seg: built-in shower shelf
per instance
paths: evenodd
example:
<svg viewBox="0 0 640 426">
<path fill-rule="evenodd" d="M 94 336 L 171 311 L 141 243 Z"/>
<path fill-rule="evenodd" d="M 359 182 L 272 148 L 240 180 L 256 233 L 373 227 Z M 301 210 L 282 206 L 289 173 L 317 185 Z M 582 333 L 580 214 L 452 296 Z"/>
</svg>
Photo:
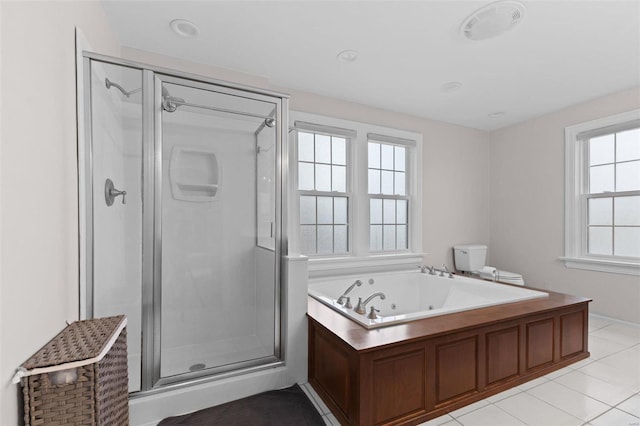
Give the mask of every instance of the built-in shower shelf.
<svg viewBox="0 0 640 426">
<path fill-rule="evenodd" d="M 178 182 L 177 185 L 180 191 L 184 194 L 191 194 L 195 196 L 200 196 L 215 197 L 218 189 L 218 185 L 214 184 L 206 184 L 184 183 Z"/>
<path fill-rule="evenodd" d="M 220 169 L 216 153 L 199 148 L 185 147 L 179 147 L 177 146 L 172 149 L 169 171 L 172 193 L 174 199 L 183 201 L 200 202 L 207 202 L 215 200 L 219 196 L 220 182 Z"/>
</svg>

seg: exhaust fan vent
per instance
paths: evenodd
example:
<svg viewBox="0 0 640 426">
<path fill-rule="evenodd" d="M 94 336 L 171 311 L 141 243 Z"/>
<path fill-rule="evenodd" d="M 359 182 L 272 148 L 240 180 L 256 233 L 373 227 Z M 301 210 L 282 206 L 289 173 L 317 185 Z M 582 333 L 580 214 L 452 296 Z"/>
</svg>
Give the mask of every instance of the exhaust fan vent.
<svg viewBox="0 0 640 426">
<path fill-rule="evenodd" d="M 524 5 L 516 1 L 501 1 L 489 4 L 479 9 L 464 20 L 460 28 L 461 34 L 467 39 L 477 41 L 492 38 L 500 35 L 510 30 L 518 24 L 524 17 Z"/>
</svg>

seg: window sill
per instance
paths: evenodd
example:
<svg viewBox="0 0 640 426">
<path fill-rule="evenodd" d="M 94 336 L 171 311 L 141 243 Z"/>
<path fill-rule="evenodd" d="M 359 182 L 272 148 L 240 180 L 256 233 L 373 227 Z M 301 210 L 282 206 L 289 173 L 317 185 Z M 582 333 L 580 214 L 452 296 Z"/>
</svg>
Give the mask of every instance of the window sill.
<svg viewBox="0 0 640 426">
<path fill-rule="evenodd" d="M 424 253 L 395 253 L 393 254 L 384 254 L 356 257 L 339 257 L 309 258 L 309 274 L 310 278 L 325 277 L 335 275 L 343 275 L 356 274 L 364 272 L 383 272 L 397 270 L 406 270 L 422 264 Z"/>
<path fill-rule="evenodd" d="M 564 261 L 566 267 L 569 268 L 587 270 L 636 276 L 640 276 L 640 263 L 600 259 L 586 258 L 560 257 L 559 259 Z"/>
</svg>

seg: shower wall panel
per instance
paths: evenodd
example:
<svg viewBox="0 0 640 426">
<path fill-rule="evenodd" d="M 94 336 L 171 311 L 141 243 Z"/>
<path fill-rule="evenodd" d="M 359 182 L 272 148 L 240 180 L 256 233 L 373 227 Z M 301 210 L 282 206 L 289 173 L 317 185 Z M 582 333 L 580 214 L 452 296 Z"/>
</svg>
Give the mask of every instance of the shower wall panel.
<svg viewBox="0 0 640 426">
<path fill-rule="evenodd" d="M 177 146 L 216 155 L 220 183 L 215 198 L 210 201 L 187 201 L 174 197 L 169 183 L 162 186 L 162 338 L 161 376 L 166 377 L 202 368 L 216 367 L 237 362 L 239 354 L 250 352 L 253 359 L 273 354 L 273 283 L 266 286 L 268 295 L 260 295 L 256 285 L 256 265 L 258 261 L 255 230 L 256 212 L 255 182 L 256 142 L 254 132 L 226 129 L 224 120 L 212 120 L 210 116 L 191 114 L 191 125 L 180 124 L 178 115 L 167 117 L 163 129 L 163 182 L 170 182 L 169 166 L 171 156 Z M 267 336 L 271 335 L 270 341 L 262 342 L 257 327 L 264 324 L 267 316 Z M 266 256 L 267 271 L 273 270 L 274 258 L 270 250 Z M 257 297 L 271 299 L 263 300 L 267 313 L 260 313 L 257 308 Z M 192 121 L 203 120 L 203 126 L 194 126 Z M 273 280 L 273 273 L 267 277 Z"/>
</svg>

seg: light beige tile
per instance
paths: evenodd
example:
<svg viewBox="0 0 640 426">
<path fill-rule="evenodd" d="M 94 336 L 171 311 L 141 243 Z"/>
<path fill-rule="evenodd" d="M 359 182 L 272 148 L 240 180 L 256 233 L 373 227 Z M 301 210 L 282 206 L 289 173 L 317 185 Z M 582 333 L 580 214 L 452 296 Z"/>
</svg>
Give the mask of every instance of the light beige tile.
<svg viewBox="0 0 640 426">
<path fill-rule="evenodd" d="M 518 387 L 513 387 L 515 388 L 512 388 L 492 396 L 488 398 L 486 398 L 486 401 L 493 403 L 512 396 L 522 392 Z"/>
<path fill-rule="evenodd" d="M 583 421 L 525 392 L 500 401 L 494 405 L 530 426 L 579 426 L 583 424 Z"/>
<path fill-rule="evenodd" d="M 590 336 L 599 337 L 630 347 L 640 343 L 640 327 L 635 327 L 630 325 L 615 323 L 590 333 Z"/>
<path fill-rule="evenodd" d="M 527 425 L 494 405 L 488 405 L 479 409 L 466 414 L 456 419 L 459 422 L 464 426 L 485 426 L 489 425 L 494 426 L 525 426 Z"/>
<path fill-rule="evenodd" d="M 439 426 L 447 424 L 453 421 L 455 422 L 455 421 L 450 415 L 446 414 L 445 415 L 435 418 L 423 423 L 422 423 L 417 426 Z M 453 423 L 456 424 L 458 423 Z"/>
<path fill-rule="evenodd" d="M 545 375 L 544 377 L 550 380 L 552 380 L 574 371 L 574 370 L 568 367 L 566 367 L 561 369 Z"/>
<path fill-rule="evenodd" d="M 593 426 L 634 426 L 640 424 L 640 418 L 631 415 L 615 408 L 590 421 Z"/>
<path fill-rule="evenodd" d="M 560 409 L 585 422 L 605 412 L 612 407 L 583 394 L 575 391 L 553 381 L 549 382 L 529 390 L 526 392 Z"/>
<path fill-rule="evenodd" d="M 590 358 L 596 360 L 611 355 L 628 348 L 630 346 L 624 344 L 609 340 L 605 338 L 591 335 L 589 338 L 588 345 L 588 349 L 590 353 Z"/>
<path fill-rule="evenodd" d="M 490 403 L 486 401 L 488 400 L 481 400 L 461 408 L 449 413 L 452 417 L 456 418 L 461 416 L 472 411 L 476 410 L 480 408 L 488 405 Z"/>
<path fill-rule="evenodd" d="M 599 361 L 596 361 L 576 370 L 586 374 L 600 379 L 615 386 L 627 387 L 630 388 L 636 392 L 640 391 L 640 380 L 635 375 L 631 375 L 628 371 Z"/>
<path fill-rule="evenodd" d="M 575 363 L 569 365 L 568 368 L 575 369 L 579 369 L 595 361 L 595 359 L 590 357 L 591 358 L 587 358 Z"/>
<path fill-rule="evenodd" d="M 521 391 L 525 391 L 545 383 L 549 381 L 548 379 L 544 377 L 540 377 L 540 378 L 535 379 L 517 386 L 517 388 L 521 390 Z"/>
<path fill-rule="evenodd" d="M 625 369 L 630 374 L 635 374 L 636 378 L 640 381 L 640 349 L 636 349 L 636 347 L 632 347 L 632 348 L 624 350 L 609 356 L 600 359 L 600 362 L 621 369 Z"/>
<path fill-rule="evenodd" d="M 605 319 L 592 316 L 589 316 L 589 332 L 591 332 L 601 328 L 612 324 L 612 322 L 605 320 Z"/>
<path fill-rule="evenodd" d="M 633 395 L 634 391 L 630 388 L 613 385 L 598 378 L 585 374 L 581 371 L 577 370 L 556 379 L 555 381 L 571 389 L 589 396 L 608 405 L 613 406 Z"/>
<path fill-rule="evenodd" d="M 640 394 L 637 394 L 619 404 L 616 408 L 617 408 L 630 414 L 640 418 Z"/>
</svg>

